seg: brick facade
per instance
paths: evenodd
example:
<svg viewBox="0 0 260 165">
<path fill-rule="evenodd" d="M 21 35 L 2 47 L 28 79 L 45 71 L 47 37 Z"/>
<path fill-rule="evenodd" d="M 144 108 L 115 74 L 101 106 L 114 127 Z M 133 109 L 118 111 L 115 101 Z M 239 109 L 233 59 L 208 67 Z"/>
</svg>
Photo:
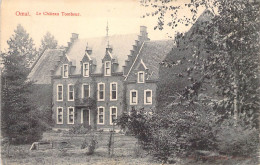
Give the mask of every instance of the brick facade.
<svg viewBox="0 0 260 165">
<path fill-rule="evenodd" d="M 173 45 L 173 41 L 149 41 L 148 35 L 145 27 L 141 27 L 139 35 L 127 35 L 113 36 L 109 37 L 110 46 L 107 43 L 108 38 L 92 39 L 86 40 L 78 39 L 78 34 L 73 34 L 71 41 L 66 49 L 51 72 L 53 92 L 53 119 L 55 124 L 54 128 L 67 129 L 78 124 L 82 124 L 85 126 L 90 126 L 94 129 L 99 129 L 108 130 L 112 128 L 114 120 L 124 112 L 128 113 L 132 108 L 150 110 L 156 107 L 156 93 L 158 78 L 158 73 L 159 63 L 162 59 L 171 49 Z M 83 91 L 90 91 L 87 98 L 84 98 Z M 135 98 L 130 95 L 133 90 L 137 92 Z M 150 64 L 147 54 L 150 59 L 152 61 Z M 134 104 L 131 102 L 136 99 Z M 85 84 L 85 90 L 82 88 Z"/>
</svg>

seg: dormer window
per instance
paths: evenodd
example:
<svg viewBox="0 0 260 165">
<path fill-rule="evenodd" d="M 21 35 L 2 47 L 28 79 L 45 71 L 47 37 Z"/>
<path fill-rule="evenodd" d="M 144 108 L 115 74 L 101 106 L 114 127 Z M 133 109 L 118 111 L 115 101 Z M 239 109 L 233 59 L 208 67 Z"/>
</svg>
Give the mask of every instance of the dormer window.
<svg viewBox="0 0 260 165">
<path fill-rule="evenodd" d="M 68 64 L 64 64 L 63 67 L 63 78 L 68 78 Z"/>
<path fill-rule="evenodd" d="M 111 74 L 111 61 L 105 61 L 104 70 L 105 77 L 106 76 L 110 76 Z"/>
<path fill-rule="evenodd" d="M 144 73 L 145 72 L 142 71 L 138 72 L 138 76 L 137 79 L 138 81 L 136 82 L 140 83 L 144 83 Z"/>
<path fill-rule="evenodd" d="M 83 63 L 83 76 L 85 77 L 89 77 L 89 63 Z"/>
</svg>

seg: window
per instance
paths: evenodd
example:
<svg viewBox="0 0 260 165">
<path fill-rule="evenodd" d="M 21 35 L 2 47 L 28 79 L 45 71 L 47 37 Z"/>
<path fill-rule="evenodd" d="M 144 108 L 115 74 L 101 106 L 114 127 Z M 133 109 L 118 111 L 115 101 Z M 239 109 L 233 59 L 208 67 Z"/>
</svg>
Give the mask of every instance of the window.
<svg viewBox="0 0 260 165">
<path fill-rule="evenodd" d="M 144 90 L 144 104 L 152 104 L 152 90 Z"/>
<path fill-rule="evenodd" d="M 104 124 L 104 118 L 105 114 L 104 116 L 105 111 L 104 113 L 104 107 L 98 107 L 98 124 Z"/>
<path fill-rule="evenodd" d="M 68 64 L 64 64 L 63 67 L 63 78 L 68 78 Z"/>
<path fill-rule="evenodd" d="M 135 90 L 131 90 L 130 93 L 130 105 L 136 105 L 138 101 L 138 92 Z"/>
<path fill-rule="evenodd" d="M 117 118 L 117 107 L 110 107 L 110 124 L 113 125 L 113 123 Z"/>
<path fill-rule="evenodd" d="M 68 116 L 67 120 L 68 118 L 67 123 L 70 124 L 74 124 L 74 107 L 68 107 L 68 114 L 67 118 Z"/>
<path fill-rule="evenodd" d="M 103 83 L 99 83 L 98 86 L 98 101 L 104 101 L 105 99 L 105 84 Z"/>
<path fill-rule="evenodd" d="M 57 84 L 57 101 L 63 101 L 63 85 L 59 84 L 58 86 Z"/>
<path fill-rule="evenodd" d="M 138 72 L 138 83 L 144 83 L 144 73 L 145 72 L 142 71 Z"/>
<path fill-rule="evenodd" d="M 89 63 L 83 63 L 83 76 L 85 77 L 89 77 Z"/>
<path fill-rule="evenodd" d="M 110 84 L 110 100 L 117 100 L 117 83 L 115 82 L 111 83 Z"/>
<path fill-rule="evenodd" d="M 105 70 L 105 76 L 110 76 L 111 74 L 111 61 L 107 61 L 106 60 L 105 65 L 104 70 L 105 68 L 104 72 Z"/>
<path fill-rule="evenodd" d="M 82 98 L 86 98 L 90 97 L 90 86 L 87 84 L 83 84 L 82 87 Z"/>
<path fill-rule="evenodd" d="M 74 101 L 74 85 L 70 84 L 68 86 L 68 101 Z"/>
<path fill-rule="evenodd" d="M 63 124 L 63 107 L 57 107 L 57 124 Z"/>
</svg>

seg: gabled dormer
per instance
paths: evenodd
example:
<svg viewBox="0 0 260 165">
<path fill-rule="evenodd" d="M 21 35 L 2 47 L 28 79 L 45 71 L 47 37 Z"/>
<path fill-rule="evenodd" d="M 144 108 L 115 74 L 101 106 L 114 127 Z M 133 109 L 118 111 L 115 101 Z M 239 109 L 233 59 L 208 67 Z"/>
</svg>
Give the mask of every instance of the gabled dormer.
<svg viewBox="0 0 260 165">
<path fill-rule="evenodd" d="M 81 62 L 81 73 L 83 77 L 89 77 L 90 75 L 93 71 L 93 61 L 91 57 L 92 51 L 93 50 L 88 47 L 86 47 L 85 54 L 83 57 L 82 61 Z"/>
<path fill-rule="evenodd" d="M 139 83 L 145 83 L 146 77 L 147 79 L 148 71 L 150 69 L 148 69 L 142 59 L 141 59 L 137 66 L 135 70 L 136 72 L 136 76 L 137 74 L 136 78 L 136 82 Z"/>
<path fill-rule="evenodd" d="M 72 69 L 73 71 L 72 63 L 66 54 L 65 56 L 63 56 L 60 62 L 60 73 L 62 78 L 68 78 L 71 73 Z"/>
<path fill-rule="evenodd" d="M 111 76 L 113 72 L 114 73 L 115 72 L 117 65 L 118 67 L 118 63 L 116 59 L 116 58 L 113 57 L 112 53 L 112 49 L 113 48 L 109 47 L 107 48 L 106 49 L 106 53 L 103 59 L 102 58 L 103 70 L 103 75 L 106 76 Z"/>
</svg>

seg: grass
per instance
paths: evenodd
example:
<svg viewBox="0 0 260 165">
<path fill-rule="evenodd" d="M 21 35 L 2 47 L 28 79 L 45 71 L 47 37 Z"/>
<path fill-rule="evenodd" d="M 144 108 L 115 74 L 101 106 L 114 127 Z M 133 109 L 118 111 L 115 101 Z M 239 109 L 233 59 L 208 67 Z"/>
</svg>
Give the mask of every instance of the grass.
<svg viewBox="0 0 260 165">
<path fill-rule="evenodd" d="M 37 164 L 54 165 L 60 164 L 64 165 L 75 164 L 79 165 L 82 164 L 90 164 L 105 165 L 109 164 L 114 165 L 123 164 L 127 165 L 138 164 L 148 164 L 146 165 L 158 164 L 149 156 L 143 155 L 145 154 L 136 155 L 136 139 L 131 136 L 126 136 L 119 134 L 115 134 L 114 142 L 114 154 L 112 157 L 108 155 L 108 148 L 107 146 L 109 137 L 109 133 L 97 133 L 97 139 L 98 143 L 94 155 L 86 155 L 87 149 L 80 149 L 81 145 L 85 138 L 83 135 L 71 135 L 60 133 L 52 133 L 48 132 L 43 134 L 43 140 L 64 140 L 69 141 L 73 148 L 63 149 L 54 149 L 31 151 L 29 150 L 31 146 L 29 145 L 23 145 L 11 146 L 9 155 L 7 155 L 6 151 L 2 151 L 2 165 L 15 165 L 19 164 L 26 165 L 33 165 Z M 85 137 L 90 138 L 90 136 Z"/>
<path fill-rule="evenodd" d="M 49 132 L 45 132 L 42 140 L 65 140 L 70 142 L 72 148 L 64 149 L 52 149 L 44 150 L 30 151 L 30 145 L 23 145 L 11 146 L 10 149 L 9 155 L 7 155 L 6 151 L 2 149 L 1 157 L 2 155 L 2 163 L 0 164 L 7 165 L 58 165 L 60 164 L 65 165 L 69 165 L 73 164 L 78 165 L 86 164 L 101 165 L 137 165 L 141 164 L 148 165 L 156 165 L 161 164 L 148 155 L 137 145 L 137 141 L 134 137 L 130 136 L 125 136 L 121 134 L 115 134 L 114 142 L 114 154 L 112 157 L 108 155 L 108 148 L 107 146 L 109 137 L 109 133 L 97 133 L 97 142 L 98 140 L 97 148 L 93 155 L 87 155 L 87 149 L 80 149 L 81 145 L 85 139 L 84 135 L 70 135 L 61 133 Z M 241 159 L 237 158 L 222 159 L 216 160 L 212 162 L 201 162 L 203 161 L 196 162 L 191 158 L 187 158 L 179 161 L 176 165 L 182 164 L 185 165 L 195 165 L 199 164 L 204 165 L 217 165 L 215 164 L 230 165 L 238 164 L 241 165 L 252 164 L 257 164 L 257 160 L 248 158 Z M 92 136 L 88 135 L 85 137 L 88 139 Z"/>
</svg>

